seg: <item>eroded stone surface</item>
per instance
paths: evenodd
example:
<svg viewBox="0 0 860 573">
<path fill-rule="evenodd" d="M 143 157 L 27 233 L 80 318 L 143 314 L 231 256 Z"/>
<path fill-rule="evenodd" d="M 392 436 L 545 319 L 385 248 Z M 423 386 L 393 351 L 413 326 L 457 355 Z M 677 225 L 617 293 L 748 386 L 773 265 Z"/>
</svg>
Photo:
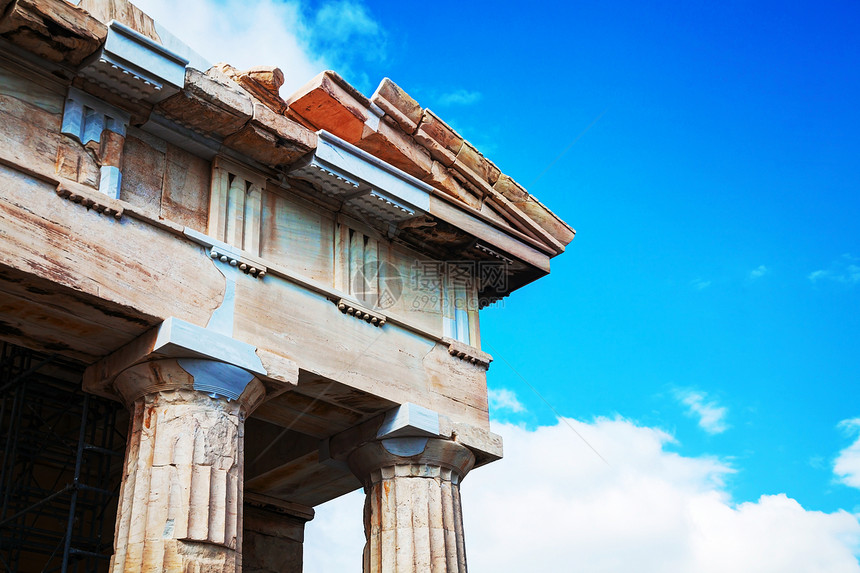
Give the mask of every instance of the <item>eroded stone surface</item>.
<svg viewBox="0 0 860 573">
<path fill-rule="evenodd" d="M 225 145 L 235 148 L 250 157 L 266 165 L 279 165 L 291 163 L 299 158 L 316 146 L 316 135 L 305 127 L 276 113 L 267 106 L 256 102 L 253 109 L 253 118 L 244 128 L 224 140 Z"/>
<path fill-rule="evenodd" d="M 196 364 L 192 367 L 181 360 L 158 360 L 129 367 L 115 381 L 118 393 L 125 398 L 132 412 L 131 431 L 129 435 L 118 512 L 115 546 L 111 567 L 113 572 L 174 571 L 237 572 L 241 570 L 241 538 L 242 532 L 244 419 L 263 392 L 262 385 L 249 374 L 247 386 L 239 399 L 228 399 L 218 393 L 229 394 L 225 385 L 230 373 L 213 369 L 214 379 L 207 379 L 210 371 Z M 219 367 L 219 363 L 197 360 Z"/>
<path fill-rule="evenodd" d="M 286 102 L 280 97 L 279 91 L 284 82 L 284 74 L 279 68 L 270 66 L 257 66 L 241 72 L 228 64 L 221 63 L 214 66 L 233 80 L 276 113 L 280 114 L 284 112 L 287 106 Z"/>
<path fill-rule="evenodd" d="M 430 152 L 434 159 L 449 167 L 453 165 L 465 140 L 430 110 L 424 110 L 420 125 L 414 135 L 416 141 L 423 145 Z"/>
<path fill-rule="evenodd" d="M 290 111 L 305 119 L 318 129 L 325 129 L 351 143 L 355 143 L 361 139 L 365 124 L 369 116 L 365 98 L 359 94 L 334 72 L 326 71 L 314 78 L 286 100 Z"/>
<path fill-rule="evenodd" d="M 410 96 L 401 88 L 388 78 L 384 78 L 370 100 L 384 110 L 386 114 L 390 115 L 407 134 L 413 134 L 422 118 L 422 109 L 418 102 Z"/>
<path fill-rule="evenodd" d="M 364 518 L 366 542 L 363 560 L 363 573 L 379 573 L 393 571 L 400 573 L 453 572 L 465 573 L 467 569 L 459 484 L 475 463 L 474 455 L 466 448 L 452 441 L 430 438 L 410 438 L 406 437 L 369 442 L 349 456 L 350 469 L 364 482 L 366 495 Z"/>
<path fill-rule="evenodd" d="M 242 474 L 242 419 L 240 405 L 186 389 L 152 393 L 138 399 L 133 403 L 132 428 L 127 447 L 126 464 L 120 496 L 112 571 L 129 573 L 141 571 L 187 571 L 192 566 L 194 571 L 228 572 L 239 571 L 241 538 Z"/>
<path fill-rule="evenodd" d="M 156 109 L 168 117 L 189 128 L 212 134 L 222 138 L 237 132 L 250 120 L 253 114 L 253 101 L 244 91 L 226 81 L 219 79 L 215 73 L 204 73 L 189 67 L 186 71 L 185 86 L 183 90 L 159 104 Z"/>
<path fill-rule="evenodd" d="M 107 37 L 107 27 L 85 11 L 68 3 L 48 0 L 16 0 L 9 13 L 0 20 L 0 35 L 15 44 L 52 62 L 77 65 L 97 50 Z"/>
</svg>

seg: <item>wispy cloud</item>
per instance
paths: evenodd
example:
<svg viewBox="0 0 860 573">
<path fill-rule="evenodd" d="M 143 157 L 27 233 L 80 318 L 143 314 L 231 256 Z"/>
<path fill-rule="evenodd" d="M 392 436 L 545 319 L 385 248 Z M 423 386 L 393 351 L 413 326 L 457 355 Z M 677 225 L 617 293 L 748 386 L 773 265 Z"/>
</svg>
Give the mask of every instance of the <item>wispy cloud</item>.
<svg viewBox="0 0 860 573">
<path fill-rule="evenodd" d="M 347 0 L 340 0 L 322 5 L 315 18 L 316 25 L 322 27 L 322 31 L 328 36 L 337 36 L 340 42 L 347 42 L 361 36 L 381 34 L 381 27 L 372 17 L 366 7 L 358 2 Z"/>
<path fill-rule="evenodd" d="M 770 272 L 768 268 L 764 264 L 749 272 L 749 279 L 754 280 L 759 279 L 766 275 Z"/>
<path fill-rule="evenodd" d="M 453 91 L 443 94 L 435 98 L 437 104 L 441 106 L 451 106 L 455 105 L 466 106 L 474 104 L 481 100 L 483 96 L 481 92 L 462 89 L 458 89 Z"/>
<path fill-rule="evenodd" d="M 808 279 L 813 283 L 821 281 L 831 281 L 851 285 L 855 285 L 860 283 L 860 258 L 851 255 L 846 253 L 831 263 L 827 269 L 822 269 L 814 271 L 808 275 Z"/>
<path fill-rule="evenodd" d="M 138 6 L 178 38 L 212 63 L 226 62 L 240 69 L 263 65 L 276 65 L 284 71 L 285 79 L 282 95 L 288 96 L 324 69 L 334 69 L 366 93 L 373 87 L 363 70 L 367 63 L 385 60 L 387 47 L 385 29 L 374 18 L 370 10 L 359 0 L 333 0 L 314 6 L 306 0 L 186 0 L 177 3 L 173 0 L 134 0 Z"/>
<path fill-rule="evenodd" d="M 712 283 L 712 281 L 699 278 L 697 278 L 689 282 L 691 286 L 698 290 L 703 290 L 709 287 Z"/>
<path fill-rule="evenodd" d="M 687 415 L 693 417 L 698 418 L 698 425 L 706 432 L 710 434 L 718 434 L 726 431 L 729 427 L 725 420 L 729 410 L 725 406 L 720 406 L 715 400 L 709 399 L 706 393 L 699 391 L 687 389 L 677 389 L 674 393 L 677 400 L 687 408 Z"/>
<path fill-rule="evenodd" d="M 857 439 L 849 446 L 840 452 L 834 463 L 834 472 L 838 477 L 840 481 L 846 485 L 860 489 L 860 418 L 855 418 L 842 421 L 838 426 L 851 436 L 858 435 Z"/>
<path fill-rule="evenodd" d="M 323 3 L 312 19 L 311 32 L 307 39 L 311 52 L 331 63 L 335 70 L 362 91 L 369 92 L 375 87 L 364 70 L 368 62 L 384 62 L 387 58 L 387 35 L 384 29 L 374 18 L 369 8 L 360 0 L 336 0 Z"/>
<path fill-rule="evenodd" d="M 520 413 L 526 410 L 525 406 L 519 401 L 515 393 L 507 389 L 489 389 L 488 392 L 489 403 L 491 410 L 506 410 L 515 413 Z"/>
</svg>

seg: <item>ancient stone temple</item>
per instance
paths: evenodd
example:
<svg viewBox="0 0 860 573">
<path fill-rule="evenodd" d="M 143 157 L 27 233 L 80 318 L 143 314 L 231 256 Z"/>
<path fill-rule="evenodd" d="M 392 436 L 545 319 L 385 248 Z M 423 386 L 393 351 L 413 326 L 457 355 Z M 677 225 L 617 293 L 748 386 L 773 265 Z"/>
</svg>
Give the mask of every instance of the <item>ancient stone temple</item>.
<svg viewBox="0 0 860 573">
<path fill-rule="evenodd" d="M 490 431 L 486 379 L 492 357 L 481 350 L 479 311 L 549 272 L 551 260 L 574 238 L 572 230 L 443 121 L 386 78 L 369 99 L 332 72 L 324 72 L 285 100 L 278 91 L 285 78 L 279 69 L 211 65 L 126 0 L 0 0 L 0 442 L 0 571 L 300 572 L 305 525 L 317 505 L 362 487 L 365 494 L 363 572 L 467 571 L 459 484 L 469 472 L 502 456 L 502 440 Z"/>
</svg>

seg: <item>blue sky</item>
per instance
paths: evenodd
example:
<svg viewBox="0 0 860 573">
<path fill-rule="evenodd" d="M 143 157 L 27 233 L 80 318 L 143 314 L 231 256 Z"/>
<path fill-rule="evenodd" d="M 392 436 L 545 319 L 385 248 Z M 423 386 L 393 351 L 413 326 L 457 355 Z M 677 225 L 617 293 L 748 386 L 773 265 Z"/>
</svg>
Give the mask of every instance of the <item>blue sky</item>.
<svg viewBox="0 0 860 573">
<path fill-rule="evenodd" d="M 552 109 L 552 101 L 565 101 L 548 117 L 515 114 L 522 120 L 535 123 L 549 158 L 605 108 L 605 115 L 530 190 L 574 225 L 579 232 L 568 253 L 556 260 L 551 277 L 507 300 L 505 308 L 484 318 L 485 337 L 562 412 L 577 418 L 617 414 L 673 431 L 684 454 L 709 453 L 736 458 L 732 489 L 739 500 L 752 500 L 762 493 L 786 492 L 808 507 L 826 510 L 858 507 L 857 490 L 833 484 L 832 458 L 847 442 L 835 425 L 859 412 L 857 351 L 860 346 L 860 260 L 859 100 L 860 43 L 855 35 L 859 12 L 816 4 L 759 6 L 672 6 L 661 11 L 645 6 L 601 4 L 600 13 L 570 13 L 524 25 L 523 36 L 557 38 L 539 49 L 559 55 L 532 76 L 546 79 L 536 86 L 525 79 L 517 92 L 539 95 L 534 110 Z M 725 409 L 726 431 L 713 435 L 700 430 L 676 397 L 683 391 L 698 391 Z M 537 423 L 552 415 L 520 389 L 517 380 L 496 363 L 491 384 L 516 389 Z M 511 168 L 501 145 L 499 164 L 527 182 L 547 159 L 513 157 Z M 540 327 L 545 336 L 515 340 L 507 334 L 511 323 L 532 324 L 551 317 Z M 538 34 L 539 27 L 554 19 L 558 28 Z M 568 119 L 577 123 L 558 134 Z"/>
<path fill-rule="evenodd" d="M 700 523 L 716 548 L 755 571 L 860 571 L 860 440 L 860 361 L 860 105 L 860 6 L 849 2 L 671 2 L 529 3 L 436 2 L 422 6 L 390 2 L 191 1 L 177 9 L 164 0 L 140 2 L 166 26 L 212 60 L 225 59 L 238 67 L 276 63 L 284 69 L 289 89 L 299 86 L 324 67 L 334 69 L 368 95 L 386 75 L 440 116 L 579 231 L 566 253 L 553 261 L 551 275 L 519 291 L 482 316 L 484 348 L 497 357 L 488 374 L 497 425 L 508 441 L 508 458 L 480 471 L 501 480 L 529 460 L 524 449 L 552 444 L 581 465 L 544 468 L 562 478 L 539 483 L 575 506 L 583 496 L 565 483 L 611 484 L 592 492 L 596 499 L 628 499 L 627 507 L 606 525 L 605 536 L 633 547 L 661 546 L 648 536 L 648 520 L 626 537 L 612 527 L 655 512 L 636 501 L 651 494 L 628 484 L 662 482 L 667 508 L 680 503 L 679 515 L 697 515 L 703 499 L 716 500 Z M 577 557 L 586 571 L 708 570 L 721 557 L 693 538 L 675 562 L 632 550 L 630 562 L 606 563 L 584 545 Z M 798 526 L 748 548 L 724 531 L 743 531 L 760 517 Z M 480 543 L 499 543 L 475 517 L 471 559 L 474 571 L 499 571 L 481 554 Z M 610 474 L 582 444 L 574 426 L 610 461 Z M 311 570 L 340 570 L 325 557 L 309 556 Z M 665 530 L 675 549 L 688 524 Z M 542 570 L 563 570 L 564 553 Z M 504 361 L 508 362 L 555 410 L 550 409 Z M 330 527 L 337 520 L 321 511 L 317 521 Z M 708 529 L 728 515 L 725 530 Z M 475 486 L 473 499 L 492 500 Z M 640 442 L 651 457 L 629 447 Z"/>
</svg>

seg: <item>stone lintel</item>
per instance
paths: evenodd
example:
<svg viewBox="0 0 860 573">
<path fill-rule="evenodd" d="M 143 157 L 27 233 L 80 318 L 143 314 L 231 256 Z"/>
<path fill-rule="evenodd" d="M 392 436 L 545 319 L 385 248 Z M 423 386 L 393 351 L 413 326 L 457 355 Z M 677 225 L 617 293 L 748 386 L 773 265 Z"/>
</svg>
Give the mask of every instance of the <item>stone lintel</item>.
<svg viewBox="0 0 860 573">
<path fill-rule="evenodd" d="M 268 512 L 289 516 L 306 522 L 312 520 L 315 515 L 315 511 L 312 507 L 279 499 L 253 492 L 246 491 L 244 495 L 244 500 L 245 504 Z"/>
<path fill-rule="evenodd" d="M 352 452 L 364 444 L 383 439 L 418 438 L 440 438 L 455 441 L 470 449 L 476 457 L 476 466 L 480 466 L 502 458 L 503 454 L 502 438 L 487 429 L 465 423 L 452 421 L 449 417 L 415 404 L 405 403 L 387 412 L 337 434 L 321 442 L 319 456 L 321 462 L 341 467 Z"/>
<path fill-rule="evenodd" d="M 118 375 L 130 367 L 148 361 L 172 358 L 201 359 L 230 365 L 244 370 L 260 379 L 266 386 L 268 398 L 280 393 L 298 382 L 298 367 L 294 362 L 267 351 L 258 352 L 254 346 L 170 316 L 161 324 L 88 368 L 84 374 L 83 386 L 86 391 L 117 400 L 119 396 L 113 385 Z"/>
<path fill-rule="evenodd" d="M 248 538 L 249 534 L 258 534 L 281 541 L 286 541 L 301 545 L 304 540 L 304 532 L 306 520 L 287 514 L 277 513 L 247 502 L 247 492 L 243 512 L 243 530 L 244 534 L 243 545 L 243 561 L 254 560 L 254 554 L 260 552 L 258 547 L 256 552 L 247 547 Z M 270 545 L 273 541 L 264 537 L 265 545 Z M 249 556 L 246 551 L 250 552 Z"/>
<path fill-rule="evenodd" d="M 311 507 L 279 500 L 247 491 L 244 495 L 243 517 L 242 570 L 251 573 L 300 573 L 303 569 L 303 547 L 306 523 L 314 517 L 314 511 Z"/>
<path fill-rule="evenodd" d="M 319 141 L 314 157 L 324 165 L 333 167 L 355 178 L 365 182 L 372 188 L 383 190 L 398 200 L 425 212 L 429 206 L 429 196 L 434 192 L 432 187 L 369 153 L 328 132 L 322 131 L 318 133 Z"/>
</svg>

